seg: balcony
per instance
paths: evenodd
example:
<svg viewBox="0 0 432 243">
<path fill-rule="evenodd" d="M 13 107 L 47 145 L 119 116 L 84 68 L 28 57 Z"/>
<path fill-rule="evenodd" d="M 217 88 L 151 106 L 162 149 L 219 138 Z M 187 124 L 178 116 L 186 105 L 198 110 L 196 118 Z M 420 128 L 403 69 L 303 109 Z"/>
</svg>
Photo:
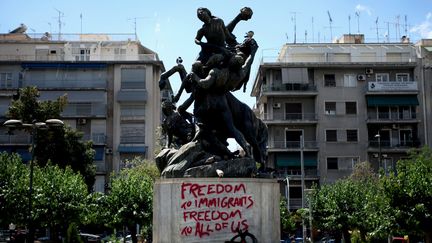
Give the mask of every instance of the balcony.
<svg viewBox="0 0 432 243">
<path fill-rule="evenodd" d="M 265 113 L 261 115 L 261 119 L 264 121 L 268 124 L 279 124 L 284 123 L 293 124 L 302 123 L 300 124 L 309 123 L 315 124 L 318 120 L 318 114 L 314 113 L 275 113 L 271 114 Z"/>
<path fill-rule="evenodd" d="M 405 150 L 413 148 L 417 148 L 420 146 L 420 142 L 418 139 L 410 140 L 398 140 L 394 139 L 396 140 L 382 140 L 379 142 L 375 140 L 376 141 L 369 141 L 369 150 L 379 150 L 380 148 L 385 151 L 390 150 Z"/>
<path fill-rule="evenodd" d="M 106 171 L 106 166 L 105 161 L 96 161 L 93 163 L 96 167 L 96 172 L 103 173 L 107 172 Z"/>
<path fill-rule="evenodd" d="M 47 55 L 0 55 L 0 61 L 75 61 L 134 61 L 158 61 L 157 54 L 118 54 L 106 55 L 92 54 L 83 56 L 79 55 L 67 54 L 69 55 L 61 54 L 51 54 Z"/>
<path fill-rule="evenodd" d="M 273 141 L 268 144 L 268 149 L 271 150 L 289 150 L 296 151 L 300 150 L 300 141 L 293 141 L 279 140 L 275 140 L 277 141 Z M 317 150 L 318 148 L 318 142 L 316 141 L 304 141 L 304 149 L 307 150 Z"/>
<path fill-rule="evenodd" d="M 69 117 L 106 117 L 106 105 L 104 104 L 68 104 L 62 113 L 62 117 L 68 118 Z"/>
<path fill-rule="evenodd" d="M 94 144 L 105 144 L 106 142 L 106 135 L 103 133 L 92 133 L 91 135 L 89 134 L 84 134 L 83 136 L 83 140 L 90 141 L 90 140 L 93 141 Z"/>
<path fill-rule="evenodd" d="M 418 122 L 420 121 L 416 118 L 418 117 L 418 113 L 402 112 L 397 113 L 397 112 L 392 113 L 386 112 L 381 112 L 373 114 L 368 114 L 368 117 L 367 122 L 370 123 L 396 123 L 394 122 L 402 123 L 407 123 Z"/>
<path fill-rule="evenodd" d="M 308 83 L 286 83 L 288 84 L 276 85 L 262 85 L 261 88 L 260 96 L 266 95 L 279 96 L 295 95 L 302 96 L 315 96 L 318 94 L 316 86 Z"/>
<path fill-rule="evenodd" d="M 145 136 L 120 136 L 120 143 L 123 144 L 144 144 L 145 142 Z"/>
<path fill-rule="evenodd" d="M 73 81 L 69 80 L 27 80 L 23 82 L 24 87 L 25 86 L 36 86 L 40 89 L 93 89 L 91 88 L 105 89 L 107 84 L 106 85 L 106 80 L 83 80 L 81 79 Z"/>
<path fill-rule="evenodd" d="M 28 134 L 23 134 L 19 135 L 0 135 L 0 143 L 3 144 L 30 144 L 31 142 L 31 136 Z"/>
</svg>

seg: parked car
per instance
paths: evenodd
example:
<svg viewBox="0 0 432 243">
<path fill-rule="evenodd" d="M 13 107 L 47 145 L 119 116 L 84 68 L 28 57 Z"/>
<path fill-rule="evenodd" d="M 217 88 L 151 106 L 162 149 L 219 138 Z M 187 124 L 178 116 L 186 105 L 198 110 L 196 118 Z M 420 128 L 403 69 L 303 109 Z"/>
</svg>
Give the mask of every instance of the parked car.
<svg viewBox="0 0 432 243">
<path fill-rule="evenodd" d="M 143 243 L 144 241 L 144 237 L 140 234 L 135 235 L 137 236 L 137 242 L 139 243 Z M 124 242 L 128 243 L 132 243 L 132 240 L 131 235 L 127 235 L 126 237 L 126 241 Z"/>
<path fill-rule="evenodd" d="M 83 241 L 84 242 L 86 243 L 91 242 L 99 242 L 97 243 L 101 242 L 101 237 L 98 235 L 91 234 L 85 233 L 80 233 L 79 235 Z"/>
</svg>

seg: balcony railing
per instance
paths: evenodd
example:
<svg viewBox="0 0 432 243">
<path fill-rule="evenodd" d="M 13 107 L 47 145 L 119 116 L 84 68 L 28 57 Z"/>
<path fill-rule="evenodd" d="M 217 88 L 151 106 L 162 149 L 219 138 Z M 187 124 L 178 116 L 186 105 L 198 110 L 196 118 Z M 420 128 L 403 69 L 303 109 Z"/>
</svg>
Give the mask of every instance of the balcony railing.
<svg viewBox="0 0 432 243">
<path fill-rule="evenodd" d="M 278 178 L 284 179 L 285 178 L 289 176 L 290 177 L 298 178 L 297 177 L 297 176 L 301 177 L 301 169 L 278 169 L 278 170 L 274 175 Z M 318 177 L 319 175 L 318 170 L 316 169 L 305 169 L 305 176 L 314 177 Z"/>
<path fill-rule="evenodd" d="M 381 113 L 373 114 L 368 114 L 368 120 L 371 121 L 401 121 L 412 120 L 417 119 L 418 115 L 418 113 L 397 113 L 379 112 Z"/>
<path fill-rule="evenodd" d="M 309 91 L 317 91 L 317 87 L 314 85 L 306 83 L 288 83 L 290 84 L 276 85 L 262 85 L 261 89 L 263 93 L 264 92 L 281 91 L 296 91 L 300 92 Z"/>
<path fill-rule="evenodd" d="M 271 115 L 267 113 L 264 113 L 261 118 L 265 121 L 300 121 L 317 121 L 318 117 L 319 116 L 315 113 L 274 113 Z"/>
<path fill-rule="evenodd" d="M 284 141 L 278 140 L 277 140 L 268 144 L 268 148 L 271 149 L 300 149 L 300 141 L 288 141 L 282 140 Z M 304 141 L 304 148 L 307 149 L 316 149 L 318 148 L 318 144 L 317 141 Z"/>
<path fill-rule="evenodd" d="M 125 144 L 141 144 L 145 143 L 145 136 L 121 136 L 120 139 L 120 143 Z"/>
<path fill-rule="evenodd" d="M 95 161 L 94 164 L 96 167 L 96 172 L 106 172 L 106 166 L 105 161 Z"/>
<path fill-rule="evenodd" d="M 419 147 L 420 143 L 419 140 L 381 140 L 380 142 L 376 141 L 369 141 L 369 147 L 374 148 L 378 148 L 380 147 L 385 149 L 388 148 L 399 148 L 403 147 L 406 148 Z"/>
<path fill-rule="evenodd" d="M 94 142 L 92 143 L 99 144 L 105 144 L 106 142 L 106 135 L 103 133 L 92 133 L 91 135 L 89 134 L 84 134 L 83 136 L 83 140 L 85 140 L 89 141 L 90 140 Z"/>
<path fill-rule="evenodd" d="M 36 86 L 39 88 L 106 88 L 107 82 L 106 84 L 106 80 L 84 80 L 80 79 L 75 81 L 69 80 L 28 80 L 23 82 L 24 86 Z"/>
<path fill-rule="evenodd" d="M 63 118 L 64 117 L 81 117 L 98 116 L 102 116 L 102 117 L 106 116 L 106 105 L 104 104 L 68 104 L 62 113 Z"/>
<path fill-rule="evenodd" d="M 0 61 L 157 61 L 158 59 L 156 54 L 137 54 L 133 55 L 129 54 L 122 54 L 102 55 L 90 54 L 84 58 L 80 55 L 75 55 L 71 54 L 67 55 L 55 54 L 46 55 L 0 55 Z"/>
<path fill-rule="evenodd" d="M 30 144 L 31 142 L 31 136 L 27 134 L 22 134 L 24 135 L 0 135 L 0 143 L 5 144 Z"/>
</svg>

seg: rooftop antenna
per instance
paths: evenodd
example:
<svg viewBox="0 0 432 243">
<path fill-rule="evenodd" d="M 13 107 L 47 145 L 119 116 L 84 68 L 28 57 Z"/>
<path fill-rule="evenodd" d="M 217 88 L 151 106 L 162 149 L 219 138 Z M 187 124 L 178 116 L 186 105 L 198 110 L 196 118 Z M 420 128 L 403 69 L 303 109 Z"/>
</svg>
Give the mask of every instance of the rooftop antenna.
<svg viewBox="0 0 432 243">
<path fill-rule="evenodd" d="M 329 11 L 327 10 L 328 15 L 329 19 L 330 32 L 331 36 L 331 42 L 333 39 L 332 28 L 332 24 L 333 20 L 332 19 Z"/>
<path fill-rule="evenodd" d="M 285 33 L 286 41 L 288 43 L 289 38 L 287 33 Z"/>
<path fill-rule="evenodd" d="M 351 23 L 350 25 L 351 21 L 351 17 L 352 16 L 348 15 L 349 29 L 349 35 L 351 35 Z"/>
<path fill-rule="evenodd" d="M 397 21 L 395 25 L 396 32 L 396 36 L 398 40 L 400 37 L 400 22 L 399 24 L 400 19 L 400 15 L 397 15 L 396 17 L 396 21 Z"/>
<path fill-rule="evenodd" d="M 312 16 L 312 42 L 314 42 L 314 19 Z"/>
<path fill-rule="evenodd" d="M 289 12 L 294 15 L 292 17 L 291 19 L 294 23 L 294 45 L 296 42 L 296 14 L 299 12 Z"/>
<path fill-rule="evenodd" d="M 407 32 L 408 34 L 407 29 L 407 15 L 404 16 L 405 24 L 404 22 L 405 27 L 404 32 L 405 30 L 405 36 L 408 37 L 408 36 Z"/>
<path fill-rule="evenodd" d="M 377 17 L 375 22 L 376 26 L 376 31 L 377 39 L 377 43 L 379 43 L 379 38 L 378 23 L 378 17 Z"/>
<path fill-rule="evenodd" d="M 390 22 L 385 22 L 387 25 L 387 41 L 389 44 L 390 40 Z"/>
<path fill-rule="evenodd" d="M 48 23 L 50 29 L 50 33 L 52 33 L 52 26 L 51 22 L 48 22 Z"/>
<path fill-rule="evenodd" d="M 80 33 L 82 37 L 82 17 L 83 17 L 81 12 L 80 15 Z M 81 37 L 80 36 L 80 38 L 81 38 Z"/>
<path fill-rule="evenodd" d="M 55 8 L 55 9 L 58 13 L 58 23 L 59 27 L 58 40 L 61 40 L 61 27 L 63 23 L 62 22 L 61 18 L 64 17 L 64 13 L 61 11 Z"/>
<path fill-rule="evenodd" d="M 307 30 L 305 30 L 305 41 L 303 42 L 307 43 Z"/>
<path fill-rule="evenodd" d="M 358 11 L 356 11 L 355 14 L 357 17 L 357 24 L 358 26 L 357 33 L 360 34 L 359 26 L 360 12 Z"/>
<path fill-rule="evenodd" d="M 134 24 L 134 28 L 135 40 L 138 40 L 137 31 L 137 19 L 145 19 L 148 17 L 132 17 L 134 18 L 130 18 L 127 20 L 131 20 L 135 21 L 133 22 Z"/>
</svg>

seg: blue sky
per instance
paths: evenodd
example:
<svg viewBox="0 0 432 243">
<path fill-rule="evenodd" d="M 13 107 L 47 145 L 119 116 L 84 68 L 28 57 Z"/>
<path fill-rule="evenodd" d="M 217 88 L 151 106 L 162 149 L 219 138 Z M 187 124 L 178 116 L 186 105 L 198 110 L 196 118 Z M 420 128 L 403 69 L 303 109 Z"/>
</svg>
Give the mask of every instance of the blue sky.
<svg viewBox="0 0 432 243">
<path fill-rule="evenodd" d="M 220 17 L 227 23 L 245 6 L 251 7 L 254 12 L 252 19 L 238 24 L 234 32 L 239 42 L 243 40 L 244 33 L 250 30 L 255 31 L 255 38 L 260 46 L 246 93 L 237 90 L 235 94 L 238 98 L 252 107 L 255 99 L 250 96 L 251 86 L 261 57 L 274 54 L 285 42 L 294 43 L 294 23 L 296 23 L 296 42 L 329 42 L 332 34 L 333 38 L 349 32 L 365 34 L 366 42 L 377 42 L 377 28 L 376 21 L 378 17 L 378 38 L 380 42 L 387 40 L 387 36 L 393 41 L 405 34 L 414 42 L 422 38 L 432 38 L 432 0 L 426 0 L 378 0 L 357 1 L 347 0 L 329 0 L 323 1 L 301 0 L 254 0 L 219 0 L 215 1 L 189 0 L 162 0 L 154 1 L 132 0 L 115 1 L 103 0 L 62 0 L 1 0 L 0 33 L 6 33 L 23 23 L 28 26 L 27 34 L 49 32 L 58 33 L 58 10 L 63 12 L 62 23 L 62 33 L 81 33 L 81 13 L 82 15 L 82 33 L 134 33 L 134 18 L 136 18 L 138 37 L 143 45 L 157 52 L 167 69 L 174 65 L 176 57 L 181 56 L 188 71 L 200 48 L 193 42 L 196 32 L 202 24 L 196 17 L 196 8 L 201 7 L 208 7 L 214 15 Z M 171 80 L 176 92 L 180 82 L 176 77 Z M 329 27 L 329 12 L 332 19 L 332 32 Z"/>
</svg>

